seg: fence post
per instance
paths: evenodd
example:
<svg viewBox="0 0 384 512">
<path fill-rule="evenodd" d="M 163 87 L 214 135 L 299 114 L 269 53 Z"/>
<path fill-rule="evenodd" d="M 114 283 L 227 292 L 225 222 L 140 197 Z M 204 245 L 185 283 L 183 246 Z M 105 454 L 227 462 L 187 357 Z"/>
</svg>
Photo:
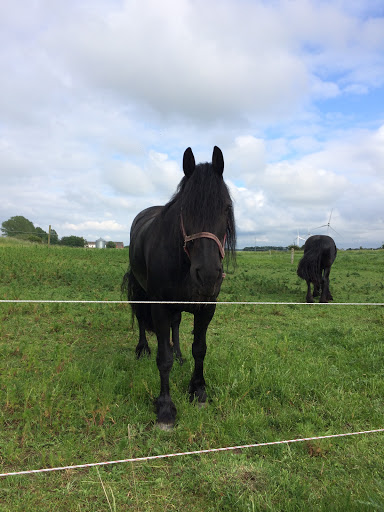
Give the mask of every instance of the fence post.
<svg viewBox="0 0 384 512">
<path fill-rule="evenodd" d="M 50 241 L 51 229 L 51 225 L 49 225 L 48 240 L 48 248 L 50 245 Z"/>
<path fill-rule="evenodd" d="M 291 264 L 295 263 L 294 262 L 294 249 L 292 246 L 291 251 Z"/>
</svg>

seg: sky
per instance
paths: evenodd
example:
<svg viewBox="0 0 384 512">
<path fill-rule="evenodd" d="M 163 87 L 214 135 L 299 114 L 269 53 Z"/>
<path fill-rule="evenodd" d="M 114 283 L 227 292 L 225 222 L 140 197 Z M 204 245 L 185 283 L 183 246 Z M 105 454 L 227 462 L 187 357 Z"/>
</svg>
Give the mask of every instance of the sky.
<svg viewBox="0 0 384 512">
<path fill-rule="evenodd" d="M 167 203 L 183 176 L 181 159 L 186 148 L 191 146 L 197 162 L 210 162 L 214 145 L 220 146 L 225 160 L 224 177 L 233 199 L 239 249 L 248 246 L 287 246 L 312 234 L 330 234 L 339 248 L 380 247 L 384 242 L 384 2 L 378 0 L 152 0 L 17 0 L 0 2 L 0 223 L 20 214 L 47 231 L 50 224 L 60 237 L 74 235 L 93 241 L 100 238 L 129 244 L 129 229 L 136 213 L 149 206 Z"/>
</svg>

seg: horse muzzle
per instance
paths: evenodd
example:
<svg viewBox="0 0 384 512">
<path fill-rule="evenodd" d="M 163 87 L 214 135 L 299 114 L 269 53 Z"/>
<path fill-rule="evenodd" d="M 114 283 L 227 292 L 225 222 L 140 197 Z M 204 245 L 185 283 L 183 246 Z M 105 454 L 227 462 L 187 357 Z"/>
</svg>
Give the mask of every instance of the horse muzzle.
<svg viewBox="0 0 384 512">
<path fill-rule="evenodd" d="M 210 301 L 214 301 L 219 293 L 223 279 L 223 270 L 221 264 L 218 268 L 209 269 L 202 267 L 191 265 L 190 273 L 192 280 L 194 292 L 193 295 L 199 298 L 196 300 Z"/>
</svg>

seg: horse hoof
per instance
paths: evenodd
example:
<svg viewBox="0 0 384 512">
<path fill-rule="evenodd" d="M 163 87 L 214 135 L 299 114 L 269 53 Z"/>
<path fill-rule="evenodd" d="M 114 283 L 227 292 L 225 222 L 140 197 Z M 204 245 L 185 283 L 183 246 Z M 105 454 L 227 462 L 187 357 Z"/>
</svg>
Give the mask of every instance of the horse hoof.
<svg viewBox="0 0 384 512">
<path fill-rule="evenodd" d="M 205 404 L 207 400 L 207 396 L 204 388 L 200 388 L 194 391 L 189 390 L 190 396 L 190 402 L 192 402 L 196 400 L 197 404 L 202 405 L 200 404 Z"/>
<path fill-rule="evenodd" d="M 159 423 L 159 422 L 156 424 L 159 429 L 163 431 L 172 431 L 174 426 L 174 424 L 164 423 Z"/>
<path fill-rule="evenodd" d="M 197 404 L 199 409 L 204 409 L 208 406 L 208 402 L 198 402 Z"/>
<path fill-rule="evenodd" d="M 139 359 L 143 358 L 145 356 L 150 357 L 151 353 L 151 351 L 149 347 L 145 347 L 142 349 L 136 349 L 136 358 Z"/>
<path fill-rule="evenodd" d="M 176 416 L 176 408 L 169 396 L 168 397 L 160 396 L 154 401 L 157 418 L 157 425 L 163 430 L 171 430 L 175 422 Z"/>
</svg>

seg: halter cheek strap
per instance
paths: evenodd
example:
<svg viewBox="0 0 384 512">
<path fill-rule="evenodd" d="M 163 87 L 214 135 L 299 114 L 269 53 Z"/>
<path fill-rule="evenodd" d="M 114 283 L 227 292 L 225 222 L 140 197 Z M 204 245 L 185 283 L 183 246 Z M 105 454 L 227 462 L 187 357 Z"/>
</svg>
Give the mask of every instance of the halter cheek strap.
<svg viewBox="0 0 384 512">
<path fill-rule="evenodd" d="M 222 244 L 218 237 L 212 233 L 208 232 L 201 232 L 191 235 L 187 235 L 185 229 L 183 221 L 182 212 L 180 215 L 181 224 L 181 228 L 184 240 L 184 247 L 183 245 L 184 250 L 190 259 L 189 252 L 187 246 L 187 242 L 197 239 L 202 238 L 208 238 L 214 240 L 218 246 L 220 254 L 222 259 L 224 259 L 225 255 L 224 247 L 226 236 L 224 236 L 224 240 Z"/>
</svg>

